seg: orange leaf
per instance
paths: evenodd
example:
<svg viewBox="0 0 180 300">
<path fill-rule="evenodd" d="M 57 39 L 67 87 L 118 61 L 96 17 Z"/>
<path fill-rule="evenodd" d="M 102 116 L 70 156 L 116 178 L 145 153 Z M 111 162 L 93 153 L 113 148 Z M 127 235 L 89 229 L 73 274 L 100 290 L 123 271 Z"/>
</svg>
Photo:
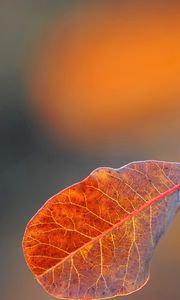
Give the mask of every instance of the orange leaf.
<svg viewBox="0 0 180 300">
<path fill-rule="evenodd" d="M 99 168 L 94 171 L 84 180 L 66 189 L 49 199 L 28 224 L 24 235 L 23 244 L 24 255 L 27 263 L 41 285 L 46 289 L 48 293 L 58 298 L 87 299 L 109 298 L 119 295 L 127 295 L 141 288 L 149 279 L 149 265 L 156 245 L 167 230 L 180 206 L 179 190 L 180 186 L 180 163 L 173 163 L 156 161 L 132 162 L 120 169 L 104 168 Z"/>
</svg>

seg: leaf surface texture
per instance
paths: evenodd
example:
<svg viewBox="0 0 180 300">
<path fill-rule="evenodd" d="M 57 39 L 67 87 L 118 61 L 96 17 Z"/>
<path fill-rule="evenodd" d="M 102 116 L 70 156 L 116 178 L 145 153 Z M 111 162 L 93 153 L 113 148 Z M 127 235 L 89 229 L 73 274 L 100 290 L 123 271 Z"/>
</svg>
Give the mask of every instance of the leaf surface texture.
<svg viewBox="0 0 180 300">
<path fill-rule="evenodd" d="M 98 168 L 82 181 L 67 188 L 50 198 L 31 220 L 28 224 L 23 239 L 23 247 L 25 258 L 29 267 L 39 282 L 47 292 L 58 298 L 83 299 L 100 299 L 129 294 L 141 288 L 149 279 L 149 266 L 156 245 L 167 230 L 180 206 L 179 190 L 180 186 L 180 164 L 157 161 L 145 161 L 143 162 L 134 162 L 118 169 L 108 168 Z"/>
</svg>

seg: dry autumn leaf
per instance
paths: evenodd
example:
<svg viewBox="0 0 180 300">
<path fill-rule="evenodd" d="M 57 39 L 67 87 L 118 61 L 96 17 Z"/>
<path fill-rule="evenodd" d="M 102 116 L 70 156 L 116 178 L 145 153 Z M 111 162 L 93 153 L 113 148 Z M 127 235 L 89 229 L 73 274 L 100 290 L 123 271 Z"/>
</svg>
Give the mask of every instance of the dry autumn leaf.
<svg viewBox="0 0 180 300">
<path fill-rule="evenodd" d="M 180 198 L 179 194 L 180 184 L 180 163 L 176 163 L 156 161 L 132 162 L 120 169 L 104 168 L 99 168 L 94 171 L 84 180 L 66 189 L 49 199 L 28 224 L 24 235 L 23 244 L 24 255 L 28 265 L 40 283 L 48 293 L 57 298 L 88 299 L 99 299 L 127 295 L 141 288 L 149 279 L 149 265 L 156 245 L 167 230 L 180 206 Z"/>
</svg>

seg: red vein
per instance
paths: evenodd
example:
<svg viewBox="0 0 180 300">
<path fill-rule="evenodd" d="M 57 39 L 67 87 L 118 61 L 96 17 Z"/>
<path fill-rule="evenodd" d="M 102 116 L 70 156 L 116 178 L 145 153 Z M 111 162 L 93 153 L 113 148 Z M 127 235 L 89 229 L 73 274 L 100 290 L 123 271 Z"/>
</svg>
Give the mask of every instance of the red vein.
<svg viewBox="0 0 180 300">
<path fill-rule="evenodd" d="M 148 207 L 156 203 L 160 200 L 176 191 L 180 190 L 180 184 L 176 185 L 172 188 L 162 193 L 156 197 L 151 200 L 147 202 L 138 209 L 130 213 L 120 221 L 112 227 L 108 229 L 93 239 L 71 253 L 58 263 L 50 268 L 40 275 L 36 277 L 39 279 L 47 273 L 52 270 L 59 265 L 64 263 L 67 259 L 71 257 L 76 253 L 83 249 L 85 247 L 94 242 L 99 240 L 109 233 L 113 230 L 117 228 L 126 221 L 137 215 Z"/>
</svg>

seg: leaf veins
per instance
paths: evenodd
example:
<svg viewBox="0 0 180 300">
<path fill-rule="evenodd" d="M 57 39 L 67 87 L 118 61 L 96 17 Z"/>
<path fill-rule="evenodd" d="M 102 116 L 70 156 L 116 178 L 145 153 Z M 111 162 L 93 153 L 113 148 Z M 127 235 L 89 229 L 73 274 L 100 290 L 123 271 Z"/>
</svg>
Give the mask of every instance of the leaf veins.
<svg viewBox="0 0 180 300">
<path fill-rule="evenodd" d="M 100 299 L 126 295 L 136 291 L 146 284 L 149 277 L 149 265 L 156 245 L 167 230 L 180 206 L 180 198 L 179 194 L 180 184 L 180 164 L 160 161 L 144 161 L 131 163 L 119 169 L 105 168 L 98 168 L 82 181 L 66 189 L 49 199 L 28 224 L 23 239 L 23 250 L 27 264 L 38 280 L 48 293 L 58 298 L 83 299 Z"/>
</svg>

